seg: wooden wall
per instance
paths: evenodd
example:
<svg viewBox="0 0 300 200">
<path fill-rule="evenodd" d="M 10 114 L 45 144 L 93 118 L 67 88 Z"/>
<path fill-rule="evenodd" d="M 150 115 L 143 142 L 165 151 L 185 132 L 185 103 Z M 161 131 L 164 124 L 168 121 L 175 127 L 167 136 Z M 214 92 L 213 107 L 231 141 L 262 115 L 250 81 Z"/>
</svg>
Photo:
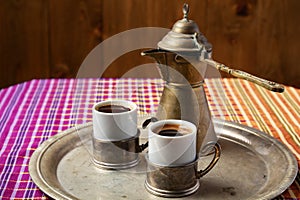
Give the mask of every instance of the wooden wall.
<svg viewBox="0 0 300 200">
<path fill-rule="evenodd" d="M 262 77 L 289 85 L 300 87 L 300 70 L 298 56 L 300 52 L 300 27 L 298 23 L 300 16 L 300 0 L 180 0 L 176 1 L 172 0 L 29 0 L 1 0 L 0 8 L 0 88 L 35 78 L 47 78 L 76 77 L 77 72 L 83 60 L 94 47 L 102 41 L 125 30 L 141 27 L 158 27 L 171 28 L 175 21 L 182 18 L 182 6 L 185 1 L 190 5 L 190 18 L 197 22 L 201 31 L 213 45 L 213 58 L 235 68 L 241 69 Z M 146 63 L 152 62 L 151 60 L 140 56 L 141 50 L 127 53 L 119 58 L 105 71 L 104 76 L 109 77 L 118 77 L 125 73 L 131 68 Z"/>
</svg>

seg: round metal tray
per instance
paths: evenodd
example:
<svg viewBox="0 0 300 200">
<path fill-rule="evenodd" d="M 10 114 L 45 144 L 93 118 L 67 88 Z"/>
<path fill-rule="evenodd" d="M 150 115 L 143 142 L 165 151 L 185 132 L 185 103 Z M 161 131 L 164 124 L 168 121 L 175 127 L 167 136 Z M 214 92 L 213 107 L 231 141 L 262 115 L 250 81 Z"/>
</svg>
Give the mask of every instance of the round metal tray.
<svg viewBox="0 0 300 200">
<path fill-rule="evenodd" d="M 297 161 L 290 151 L 280 142 L 268 135 L 255 129 L 231 122 L 219 120 L 214 120 L 215 129 L 219 138 L 218 142 L 222 148 L 221 157 L 215 168 L 200 180 L 200 189 L 194 194 L 183 199 L 270 199 L 279 195 L 289 187 L 295 179 L 298 169 Z M 129 199 L 133 200 L 142 199 L 164 199 L 148 193 L 144 187 L 146 167 L 144 157 L 144 153 L 140 154 L 140 163 L 135 167 L 125 170 L 106 170 L 98 168 L 91 162 L 90 153 L 92 124 L 90 123 L 72 128 L 52 137 L 41 145 L 34 153 L 31 158 L 29 166 L 29 171 L 33 180 L 40 189 L 49 196 L 55 199 Z M 203 168 L 212 158 L 208 156 L 201 159 L 199 168 Z"/>
</svg>

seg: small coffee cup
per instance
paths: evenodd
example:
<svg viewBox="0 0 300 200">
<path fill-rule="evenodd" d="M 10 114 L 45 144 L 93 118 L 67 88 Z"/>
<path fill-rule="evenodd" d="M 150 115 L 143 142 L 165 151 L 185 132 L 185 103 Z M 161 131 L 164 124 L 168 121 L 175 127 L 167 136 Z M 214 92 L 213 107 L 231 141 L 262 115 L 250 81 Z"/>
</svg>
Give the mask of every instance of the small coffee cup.
<svg viewBox="0 0 300 200">
<path fill-rule="evenodd" d="M 148 140 L 149 144 L 148 151 L 149 161 L 158 165 L 163 166 L 180 166 L 191 162 L 196 159 L 196 137 L 197 129 L 195 125 L 187 121 L 181 120 L 176 120 L 171 119 L 165 120 L 158 121 L 150 125 L 148 132 Z"/>
<path fill-rule="evenodd" d="M 147 146 L 139 146 L 139 131 L 137 127 L 137 106 L 132 102 L 124 100 L 110 100 L 108 101 L 103 101 L 95 104 L 92 109 L 93 115 L 93 160 L 96 165 L 102 168 L 109 169 L 125 169 L 137 165 L 139 161 L 138 153 L 142 151 Z"/>
<path fill-rule="evenodd" d="M 148 192 L 154 195 L 162 197 L 178 198 L 190 195 L 194 193 L 200 188 L 199 179 L 209 172 L 215 165 L 219 161 L 221 151 L 218 142 L 214 146 L 215 151 L 214 156 L 212 160 L 208 166 L 203 170 L 198 170 L 198 161 L 197 159 L 190 163 L 184 165 L 178 166 L 163 166 L 152 163 L 149 159 L 148 155 L 146 155 L 147 166 L 147 170 L 145 183 L 145 187 Z"/>
<path fill-rule="evenodd" d="M 196 135 L 197 129 L 195 125 L 189 122 L 182 120 L 162 120 L 153 123 L 148 130 L 148 143 L 149 141 L 148 154 L 146 155 L 147 167 L 147 172 L 145 184 L 145 187 L 147 191 L 157 196 L 166 197 L 181 197 L 190 195 L 196 192 L 200 185 L 198 180 L 212 169 L 219 160 L 221 151 L 219 144 L 206 144 L 214 147 L 214 156 L 210 164 L 203 170 L 198 170 L 198 160 L 196 150 Z"/>
<path fill-rule="evenodd" d="M 97 103 L 93 106 L 93 134 L 95 138 L 100 140 L 107 141 L 118 141 L 130 138 L 136 136 L 138 131 L 137 128 L 137 108 L 136 104 L 130 101 L 122 100 L 108 100 Z"/>
</svg>

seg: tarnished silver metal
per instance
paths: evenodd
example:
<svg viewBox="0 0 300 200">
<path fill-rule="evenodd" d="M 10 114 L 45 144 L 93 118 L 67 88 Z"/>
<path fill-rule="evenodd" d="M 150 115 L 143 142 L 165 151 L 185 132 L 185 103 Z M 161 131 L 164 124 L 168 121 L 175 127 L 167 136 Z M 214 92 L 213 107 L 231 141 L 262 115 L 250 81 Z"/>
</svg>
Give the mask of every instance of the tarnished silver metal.
<svg viewBox="0 0 300 200">
<path fill-rule="evenodd" d="M 184 13 L 183 19 L 177 21 L 173 26 L 171 31 L 158 43 L 158 47 L 161 49 L 173 52 L 185 53 L 194 54 L 193 56 L 200 56 L 201 53 L 203 57 L 208 57 L 212 49 L 211 44 L 207 40 L 204 35 L 200 32 L 197 23 L 192 20 L 188 19 L 189 8 L 188 4 L 184 4 L 183 9 L 183 15 Z"/>
<path fill-rule="evenodd" d="M 190 195 L 194 193 L 198 190 L 200 184 L 198 180 L 201 176 L 202 177 L 208 173 L 215 165 L 218 161 L 220 157 L 221 152 L 219 143 L 214 146 L 215 151 L 214 152 L 214 156 L 212 160 L 208 166 L 203 170 L 198 171 L 198 159 L 191 163 L 181 166 L 161 166 L 153 163 L 148 159 L 146 154 L 147 168 L 147 174 L 145 184 L 145 188 L 151 193 L 157 196 L 166 197 L 182 197 Z"/>
<path fill-rule="evenodd" d="M 139 145 L 139 140 L 140 130 L 137 135 L 128 139 L 117 141 L 106 141 L 100 140 L 93 138 L 93 163 L 102 168 L 109 169 L 125 169 L 137 165 L 139 161 L 139 157 L 138 153 L 142 152 L 146 147 L 145 145 Z"/>
<path fill-rule="evenodd" d="M 198 190 L 200 184 L 199 183 L 197 175 L 197 171 L 198 165 L 197 160 L 189 164 L 182 166 L 171 167 L 163 166 L 156 165 L 147 159 L 147 174 L 145 183 L 145 187 L 148 192 L 157 196 L 166 197 L 182 197 L 190 195 L 194 193 Z"/>
<path fill-rule="evenodd" d="M 192 195 L 184 198 L 196 200 L 205 199 L 228 199 L 232 200 L 239 199 L 272 199 L 284 192 L 293 183 L 298 171 L 298 165 L 296 159 L 287 147 L 274 138 L 262 132 L 252 128 L 231 122 L 218 120 L 214 120 L 214 124 L 216 132 L 219 137 L 218 142 L 222 147 L 222 155 L 219 160 L 217 165 L 206 175 L 200 179 L 200 188 Z M 165 199 L 148 194 L 144 186 L 146 175 L 146 162 L 144 158 L 145 152 L 140 153 L 140 160 L 139 164 L 132 168 L 121 170 L 104 170 L 95 166 L 91 159 L 90 151 L 92 144 L 92 124 L 85 124 L 76 128 L 72 128 L 65 131 L 50 138 L 37 148 L 30 160 L 29 167 L 29 172 L 32 179 L 37 186 L 48 196 L 55 199 L 123 199 L 125 198 L 133 200 L 144 199 Z M 207 165 L 212 159 L 209 155 L 199 159 L 199 168 Z M 146 142 L 146 134 L 141 130 L 141 142 Z"/>
<path fill-rule="evenodd" d="M 206 38 L 200 31 L 196 23 L 188 18 L 189 7 L 184 3 L 183 12 L 183 19 L 177 21 L 173 26 L 172 30 L 168 32 L 166 36 L 157 44 L 158 48 L 142 52 L 142 56 L 149 56 L 153 58 L 157 61 L 160 74 L 162 78 L 166 83 L 160 101 L 160 106 L 156 117 L 161 120 L 164 119 L 181 119 L 189 121 L 193 123 L 198 127 L 197 138 L 197 153 L 201 152 L 200 145 L 203 141 L 203 135 L 215 135 L 210 118 L 210 113 L 203 88 L 204 76 L 208 64 L 220 70 L 231 74 L 236 77 L 248 80 L 272 91 L 279 92 L 284 92 L 284 87 L 277 83 L 260 78 L 239 70 L 232 70 L 224 65 L 212 60 L 211 56 L 212 52 L 212 45 L 208 42 Z M 184 113 L 190 113 L 186 116 Z"/>
<path fill-rule="evenodd" d="M 214 151 L 214 153 L 213 151 L 214 156 L 210 163 L 209 164 L 205 169 L 201 170 L 197 173 L 197 177 L 200 178 L 202 177 L 212 170 L 218 161 L 219 161 L 221 153 L 221 147 L 217 142 L 213 147 Z"/>
</svg>

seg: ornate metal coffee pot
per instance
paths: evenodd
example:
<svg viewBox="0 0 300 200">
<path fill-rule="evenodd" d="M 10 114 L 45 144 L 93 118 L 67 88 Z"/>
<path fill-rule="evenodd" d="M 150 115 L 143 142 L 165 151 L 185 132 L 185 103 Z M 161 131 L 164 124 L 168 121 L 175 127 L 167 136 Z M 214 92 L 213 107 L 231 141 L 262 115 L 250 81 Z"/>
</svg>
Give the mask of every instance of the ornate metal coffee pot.
<svg viewBox="0 0 300 200">
<path fill-rule="evenodd" d="M 159 119 L 181 119 L 189 121 L 198 126 L 197 139 L 197 149 L 198 153 L 207 134 L 215 136 L 213 125 L 211 120 L 211 116 L 203 86 L 204 84 L 204 74 L 208 64 L 221 71 L 226 72 L 236 77 L 248 80 L 272 91 L 279 92 L 283 92 L 284 88 L 282 85 L 254 76 L 242 71 L 232 69 L 211 59 L 212 46 L 200 31 L 196 23 L 188 18 L 189 6 L 184 3 L 183 10 L 183 18 L 175 23 L 172 29 L 158 44 L 158 48 L 142 52 L 142 55 L 152 57 L 157 61 L 160 74 L 162 78 L 166 83 L 160 101 L 158 112 L 156 117 Z"/>
</svg>

